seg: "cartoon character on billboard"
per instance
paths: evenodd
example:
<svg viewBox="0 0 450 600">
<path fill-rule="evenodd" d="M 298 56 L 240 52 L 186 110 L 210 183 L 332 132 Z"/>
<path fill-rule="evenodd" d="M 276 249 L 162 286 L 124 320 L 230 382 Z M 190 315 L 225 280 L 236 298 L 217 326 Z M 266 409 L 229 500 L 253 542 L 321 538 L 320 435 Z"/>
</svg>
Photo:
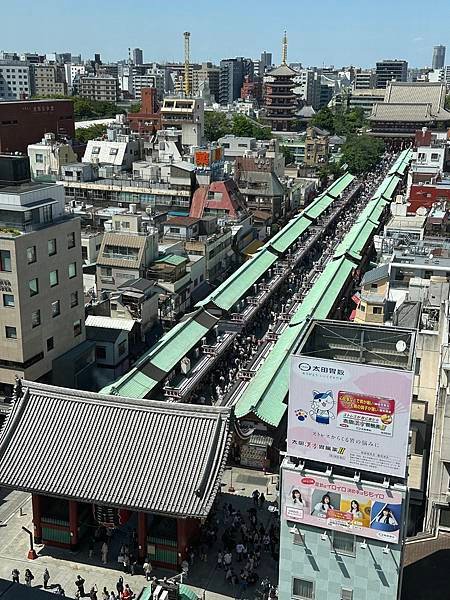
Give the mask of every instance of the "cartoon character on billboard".
<svg viewBox="0 0 450 600">
<path fill-rule="evenodd" d="M 335 403 L 332 391 L 321 392 L 314 390 L 313 393 L 313 398 L 311 402 L 311 410 L 309 414 L 313 420 L 320 424 L 328 425 L 331 419 L 335 418 L 331 411 Z"/>
</svg>

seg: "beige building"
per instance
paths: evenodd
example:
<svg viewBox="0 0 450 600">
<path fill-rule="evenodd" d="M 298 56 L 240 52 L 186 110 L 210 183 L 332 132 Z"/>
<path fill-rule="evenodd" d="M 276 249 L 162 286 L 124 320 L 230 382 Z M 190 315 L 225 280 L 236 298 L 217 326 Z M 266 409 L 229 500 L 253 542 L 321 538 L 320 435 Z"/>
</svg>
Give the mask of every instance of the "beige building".
<svg viewBox="0 0 450 600">
<path fill-rule="evenodd" d="M 16 376 L 31 380 L 38 380 L 52 371 L 52 364 L 55 359 L 84 341 L 84 308 L 81 261 L 80 220 L 64 212 L 64 187 L 51 184 L 26 183 L 21 185 L 0 188 L 0 365 L 0 391 L 5 394 L 10 393 Z"/>
<path fill-rule="evenodd" d="M 116 290 L 127 281 L 139 279 L 146 276 L 148 268 L 158 255 L 158 230 L 142 222 L 142 214 L 129 213 L 113 215 L 109 231 L 105 231 L 102 243 L 97 259 L 97 294 L 104 292 L 109 293 Z"/>
<path fill-rule="evenodd" d="M 79 96 L 93 100 L 113 102 L 117 102 L 119 98 L 119 84 L 117 78 L 110 75 L 81 75 L 79 81 Z"/>
<path fill-rule="evenodd" d="M 65 71 L 63 65 L 47 64 L 36 64 L 32 66 L 32 93 L 36 96 L 44 96 L 67 95 L 67 85 L 65 77 Z"/>
</svg>

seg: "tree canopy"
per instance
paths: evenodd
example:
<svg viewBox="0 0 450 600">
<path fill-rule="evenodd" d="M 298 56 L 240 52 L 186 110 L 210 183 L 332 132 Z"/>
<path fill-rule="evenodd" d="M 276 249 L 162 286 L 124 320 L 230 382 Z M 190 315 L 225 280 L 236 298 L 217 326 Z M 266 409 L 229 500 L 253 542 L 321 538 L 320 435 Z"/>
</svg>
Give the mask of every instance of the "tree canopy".
<svg viewBox="0 0 450 600">
<path fill-rule="evenodd" d="M 123 114 L 126 112 L 122 109 L 117 107 L 115 103 L 110 102 L 93 100 L 77 96 L 51 95 L 53 96 L 34 96 L 33 99 L 64 99 L 71 100 L 74 105 L 74 115 L 75 119 L 84 119 L 108 117 L 113 117 L 117 114 Z"/>
<path fill-rule="evenodd" d="M 366 122 L 363 110 L 359 108 L 350 109 L 341 108 L 337 107 L 334 111 L 328 107 L 324 107 L 313 116 L 311 120 L 312 125 L 328 131 L 332 134 L 343 135 L 348 135 L 354 133 L 365 126 Z"/>
<path fill-rule="evenodd" d="M 228 134 L 232 134 L 236 136 L 247 137 L 254 137 L 257 139 L 271 139 L 271 133 L 270 128 L 265 127 L 244 115 L 234 114 L 231 120 L 222 112 L 210 111 L 205 111 L 205 135 L 208 141 L 216 141 L 221 137 Z"/>
<path fill-rule="evenodd" d="M 346 163 L 350 172 L 355 175 L 363 174 L 374 168 L 379 161 L 384 150 L 384 142 L 377 138 L 372 137 L 366 134 L 360 135 L 350 135 L 342 148 L 342 155 L 341 164 Z"/>
<path fill-rule="evenodd" d="M 102 124 L 94 124 L 90 126 L 85 128 L 77 128 L 75 131 L 75 138 L 79 141 L 83 143 L 87 143 L 87 141 L 98 138 L 105 134 L 107 129 L 106 125 Z"/>
</svg>

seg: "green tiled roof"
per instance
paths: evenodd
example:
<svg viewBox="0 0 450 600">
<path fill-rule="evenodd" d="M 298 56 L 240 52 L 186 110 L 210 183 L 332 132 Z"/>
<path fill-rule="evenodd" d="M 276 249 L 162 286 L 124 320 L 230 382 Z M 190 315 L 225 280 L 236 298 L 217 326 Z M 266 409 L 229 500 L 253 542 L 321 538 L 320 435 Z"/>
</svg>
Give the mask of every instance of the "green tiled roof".
<svg viewBox="0 0 450 600">
<path fill-rule="evenodd" d="M 312 219 L 319 217 L 334 201 L 336 199 L 327 194 L 325 194 L 315 199 L 303 212 L 307 216 Z"/>
<path fill-rule="evenodd" d="M 392 200 L 392 196 L 399 184 L 401 180 L 401 178 L 395 175 L 391 176 L 390 180 L 386 187 L 385 191 L 383 193 L 383 197 L 390 201 Z"/>
<path fill-rule="evenodd" d="M 378 226 L 370 220 L 365 222 L 359 222 L 355 223 L 343 240 L 336 249 L 334 256 L 335 258 L 339 258 L 347 253 L 357 259 L 361 259 L 361 253 L 368 240 L 372 235 L 373 231 Z"/>
<path fill-rule="evenodd" d="M 139 359 L 134 368 L 120 379 L 101 391 L 105 393 L 111 393 L 111 388 L 115 388 L 115 394 L 135 398 L 144 398 L 158 383 L 161 378 L 157 380 L 147 376 L 143 371 L 147 368 L 152 367 L 161 372 L 161 377 L 171 371 L 174 367 L 206 334 L 212 328 L 195 320 L 202 311 L 198 310 L 191 316 L 176 325 Z M 219 319 L 207 313 L 209 322 L 216 323 Z"/>
<path fill-rule="evenodd" d="M 203 306 L 212 302 L 218 307 L 227 311 L 231 309 L 247 292 L 251 287 L 279 258 L 269 251 L 271 250 L 264 248 L 247 261 L 229 277 L 213 292 L 205 299 L 195 305 L 198 306 Z"/>
<path fill-rule="evenodd" d="M 269 241 L 266 245 L 269 249 L 271 247 L 278 252 L 283 253 L 293 244 L 310 225 L 310 221 L 303 216 L 299 215 L 293 219 L 271 239 Z"/>
<path fill-rule="evenodd" d="M 284 401 L 288 392 L 289 382 L 289 358 L 307 327 L 307 318 L 323 319 L 328 316 L 335 303 L 344 284 L 355 266 L 351 261 L 344 258 L 329 263 L 292 318 L 289 326 L 280 336 L 266 360 L 256 374 L 235 406 L 235 414 L 239 418 L 252 413 L 269 425 L 278 426 L 286 410 L 287 406 Z"/>
<path fill-rule="evenodd" d="M 346 173 L 339 178 L 326 190 L 329 195 L 335 198 L 342 194 L 345 190 L 355 178 L 352 174 Z"/>
<path fill-rule="evenodd" d="M 182 256 L 171 254 L 158 258 L 153 262 L 158 263 L 162 263 L 169 264 L 175 266 L 188 262 L 188 258 Z"/>
</svg>

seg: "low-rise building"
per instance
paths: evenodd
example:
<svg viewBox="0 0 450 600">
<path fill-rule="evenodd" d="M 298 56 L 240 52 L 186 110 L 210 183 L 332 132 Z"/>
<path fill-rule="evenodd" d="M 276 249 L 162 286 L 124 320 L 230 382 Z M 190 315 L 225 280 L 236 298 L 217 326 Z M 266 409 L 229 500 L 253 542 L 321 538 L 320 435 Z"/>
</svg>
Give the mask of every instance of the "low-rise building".
<svg viewBox="0 0 450 600">
<path fill-rule="evenodd" d="M 63 142 L 57 141 L 54 133 L 46 133 L 41 142 L 29 145 L 27 149 L 27 153 L 30 160 L 30 166 L 33 179 L 37 181 L 56 181 L 60 179 L 62 166 L 72 163 L 77 160 L 77 156 L 72 147 L 67 141 Z"/>
<path fill-rule="evenodd" d="M 162 125 L 163 129 L 176 127 L 182 129 L 182 144 L 186 146 L 194 146 L 198 147 L 203 144 L 204 134 L 204 101 L 200 98 L 179 98 L 175 97 L 171 98 L 166 97 L 163 101 L 161 112 Z"/>
<path fill-rule="evenodd" d="M 91 163 L 97 165 L 112 165 L 114 172 L 125 170 L 127 171 L 131 170 L 133 162 L 140 157 L 140 141 L 131 139 L 128 135 L 120 135 L 118 139 L 113 141 L 107 140 L 89 140 L 82 160 L 83 163 Z"/>
</svg>

